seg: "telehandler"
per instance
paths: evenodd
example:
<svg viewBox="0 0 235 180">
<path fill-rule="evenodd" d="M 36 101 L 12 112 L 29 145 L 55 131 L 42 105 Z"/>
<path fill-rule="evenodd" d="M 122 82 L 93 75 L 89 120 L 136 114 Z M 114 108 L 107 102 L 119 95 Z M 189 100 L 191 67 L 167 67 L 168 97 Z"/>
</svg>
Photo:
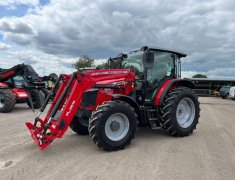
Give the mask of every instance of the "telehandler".
<svg viewBox="0 0 235 180">
<path fill-rule="evenodd" d="M 38 109 L 41 107 L 42 103 L 46 97 L 49 93 L 45 81 L 52 79 L 52 78 L 48 76 L 40 77 L 39 76 L 35 71 L 31 65 L 25 64 L 19 64 L 7 69 L 1 69 L 0 67 L 0 113 L 6 113 L 11 112 L 15 105 L 15 103 L 23 103 L 23 102 L 27 103 L 30 108 L 34 109 Z"/>
</svg>

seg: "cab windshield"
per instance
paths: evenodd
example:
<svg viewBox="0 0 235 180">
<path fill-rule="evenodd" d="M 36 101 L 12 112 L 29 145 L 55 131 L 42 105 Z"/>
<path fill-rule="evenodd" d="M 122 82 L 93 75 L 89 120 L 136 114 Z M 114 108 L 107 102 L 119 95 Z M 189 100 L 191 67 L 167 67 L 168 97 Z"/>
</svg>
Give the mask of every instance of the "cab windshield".
<svg viewBox="0 0 235 180">
<path fill-rule="evenodd" d="M 123 60 L 122 63 L 122 68 L 127 69 L 131 69 L 129 70 L 135 71 L 137 76 L 143 74 L 144 70 L 143 63 L 142 57 L 143 59 L 143 51 L 136 51 L 138 52 L 134 52 L 127 55 L 129 56 Z"/>
<path fill-rule="evenodd" d="M 150 84 L 161 81 L 163 79 L 166 77 L 169 77 L 174 76 L 175 72 L 174 63 L 174 57 L 172 53 L 163 51 L 154 51 L 154 62 L 152 67 L 147 69 L 147 79 Z M 129 54 L 128 53 L 128 57 L 123 60 L 122 63 L 122 68 L 129 69 L 135 71 L 137 76 L 143 74 L 144 74 L 143 57 L 143 51 L 137 51 Z"/>
</svg>

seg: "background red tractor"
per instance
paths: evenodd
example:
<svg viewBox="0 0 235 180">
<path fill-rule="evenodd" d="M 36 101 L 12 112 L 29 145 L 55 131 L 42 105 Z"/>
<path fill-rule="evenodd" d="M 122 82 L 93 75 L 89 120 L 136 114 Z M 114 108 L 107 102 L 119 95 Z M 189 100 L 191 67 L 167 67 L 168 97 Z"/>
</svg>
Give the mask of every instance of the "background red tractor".
<svg viewBox="0 0 235 180">
<path fill-rule="evenodd" d="M 104 70 L 96 70 L 88 72 L 77 72 L 70 75 L 61 75 L 55 86 L 61 84 L 45 118 L 36 117 L 34 124 L 26 123 L 36 144 L 42 149 L 46 148 L 54 139 L 62 137 L 70 125 L 72 130 L 78 134 L 89 134 L 96 145 L 105 150 L 117 150 L 122 149 L 129 144 L 134 137 L 137 126 L 148 126 L 152 129 L 163 128 L 169 135 L 182 137 L 191 134 L 196 127 L 198 123 L 200 109 L 198 99 L 192 88 L 194 88 L 194 84 L 190 81 L 185 79 L 180 79 L 180 58 L 187 55 L 174 51 L 156 48 L 144 47 L 139 50 L 110 59 L 109 62 L 110 69 Z M 51 96 L 48 96 L 40 111 L 43 112 Z"/>
<path fill-rule="evenodd" d="M 43 82 L 51 78 L 49 76 L 39 77 L 32 67 L 33 66 L 23 64 L 19 64 L 9 69 L 0 69 L 0 113 L 6 113 L 11 111 L 14 107 L 16 102 L 25 102 L 31 107 L 34 109 L 37 109 L 41 107 L 42 103 L 45 99 L 45 98 L 49 93 L 49 92 L 46 88 L 46 84 L 47 83 Z"/>
</svg>

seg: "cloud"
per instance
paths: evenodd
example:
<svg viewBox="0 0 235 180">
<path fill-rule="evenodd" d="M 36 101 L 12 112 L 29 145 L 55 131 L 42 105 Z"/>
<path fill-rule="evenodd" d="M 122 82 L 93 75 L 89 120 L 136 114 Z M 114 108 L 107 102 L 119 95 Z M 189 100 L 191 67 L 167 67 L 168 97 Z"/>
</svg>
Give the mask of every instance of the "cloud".
<svg viewBox="0 0 235 180">
<path fill-rule="evenodd" d="M 191 71 L 182 71 L 181 73 L 181 77 L 184 78 L 192 78 L 194 75 L 199 74 L 205 74 L 203 75 L 207 74 L 205 72 Z"/>
<path fill-rule="evenodd" d="M 24 5 L 37 6 L 39 4 L 39 0 L 0 0 L 0 6 L 9 6 L 7 7 L 13 8 L 18 5 Z"/>
<path fill-rule="evenodd" d="M 223 68 L 216 68 L 209 71 L 208 73 L 210 76 L 211 77 L 217 77 L 218 74 L 220 74 L 220 77 L 224 77 L 222 78 L 227 77 L 234 78 L 235 67 L 229 67 L 225 68 L 221 67 Z"/>
<path fill-rule="evenodd" d="M 61 73 L 66 73 L 71 74 L 71 73 L 76 70 L 72 67 L 72 65 L 76 60 L 76 58 L 70 58 L 67 56 L 63 56 L 59 57 L 54 55 L 45 53 L 41 51 L 39 51 L 35 49 L 31 50 L 27 50 L 21 50 L 17 51 L 13 50 L 8 50 L 2 57 L 0 53 L 0 60 L 1 64 L 0 64 L 2 68 L 9 68 L 17 64 L 23 63 L 32 65 L 35 69 L 38 74 L 43 75 L 47 75 L 53 72 L 60 74 Z M 67 62 L 67 66 L 63 66 L 66 64 Z"/>
<path fill-rule="evenodd" d="M 20 34 L 6 33 L 5 32 L 3 39 L 5 40 L 9 40 L 17 44 L 22 45 L 27 45 L 31 43 L 32 41 L 32 37 L 30 36 Z"/>
<path fill-rule="evenodd" d="M 30 23 L 24 20 L 22 20 L 19 18 L 4 18 L 0 19 L 0 31 L 13 33 L 17 34 L 21 34 L 36 35 L 37 33 L 35 29 L 34 29 Z"/>
<path fill-rule="evenodd" d="M 0 32 L 4 33 L 3 34 L 3 39 L 5 40 L 9 40 L 17 44 L 23 45 L 27 45 L 31 43 L 34 39 L 35 36 L 37 36 L 37 32 L 35 28 L 26 20 L 18 18 L 3 18 L 1 19 L 0 20 Z"/>
<path fill-rule="evenodd" d="M 107 57 L 114 56 L 121 52 L 126 52 L 140 48 L 141 46 L 148 45 L 179 50 L 188 54 L 188 56 L 182 60 L 182 70 L 191 76 L 195 72 L 202 72 L 209 76 L 218 76 L 229 77 L 234 74 L 235 40 L 235 3 L 231 0 L 210 0 L 206 1 L 188 0 L 168 0 L 164 1 L 148 0 L 144 1 L 136 0 L 111 1 L 99 0 L 89 1 L 83 0 L 79 1 L 53 0 L 45 6 L 40 7 L 36 1 L 32 1 L 33 7 L 24 17 L 9 17 L 0 20 L 0 30 L 3 35 L 3 39 L 19 45 L 22 49 L 30 47 L 35 54 L 40 51 L 52 59 L 65 68 L 69 68 L 70 63 L 61 61 L 65 56 L 72 59 L 85 54 L 97 59 L 103 59 Z M 222 72 L 229 68 L 232 68 L 226 73 Z M 25 4 L 30 1 L 24 1 Z"/>
<path fill-rule="evenodd" d="M 7 44 L 3 43 L 0 42 L 0 50 L 7 50 L 11 48 L 11 46 Z"/>
</svg>

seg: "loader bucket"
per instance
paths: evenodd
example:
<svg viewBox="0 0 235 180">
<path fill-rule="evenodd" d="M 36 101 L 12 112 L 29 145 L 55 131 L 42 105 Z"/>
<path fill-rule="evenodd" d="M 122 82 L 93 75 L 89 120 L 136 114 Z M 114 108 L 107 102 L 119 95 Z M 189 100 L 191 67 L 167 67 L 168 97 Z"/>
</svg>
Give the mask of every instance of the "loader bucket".
<svg viewBox="0 0 235 180">
<path fill-rule="evenodd" d="M 39 148 L 41 150 L 45 149 L 53 140 L 53 139 L 50 135 L 46 135 L 42 133 L 41 132 L 41 128 L 39 127 L 34 126 L 32 123 L 28 122 L 26 123 L 25 123 L 31 134 L 32 139 L 33 139 Z"/>
</svg>

